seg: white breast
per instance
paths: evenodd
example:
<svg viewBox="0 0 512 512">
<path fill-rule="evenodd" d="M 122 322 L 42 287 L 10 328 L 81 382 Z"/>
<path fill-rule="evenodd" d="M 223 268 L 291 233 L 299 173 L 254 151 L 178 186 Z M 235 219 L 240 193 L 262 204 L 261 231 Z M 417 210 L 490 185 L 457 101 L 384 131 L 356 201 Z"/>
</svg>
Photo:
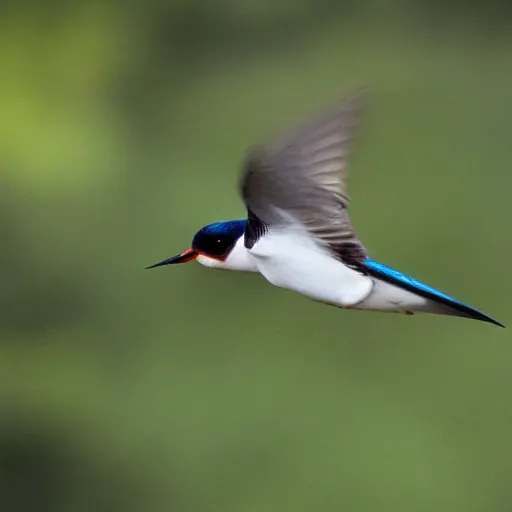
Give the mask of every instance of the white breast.
<svg viewBox="0 0 512 512">
<path fill-rule="evenodd" d="M 318 301 L 342 307 L 352 306 L 367 298 L 372 289 L 373 284 L 372 279 L 353 270 L 334 258 L 324 249 L 319 246 L 306 234 L 299 231 L 288 230 L 284 232 L 274 232 L 261 238 L 248 253 L 253 260 L 257 269 L 268 281 L 277 286 L 295 291 Z"/>
</svg>

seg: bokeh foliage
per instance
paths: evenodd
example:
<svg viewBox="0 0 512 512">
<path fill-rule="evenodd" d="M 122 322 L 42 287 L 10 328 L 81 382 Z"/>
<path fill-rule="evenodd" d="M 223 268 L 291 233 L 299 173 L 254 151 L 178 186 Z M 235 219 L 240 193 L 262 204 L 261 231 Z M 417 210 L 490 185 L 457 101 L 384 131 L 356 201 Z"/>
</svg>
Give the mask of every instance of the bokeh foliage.
<svg viewBox="0 0 512 512">
<path fill-rule="evenodd" d="M 351 168 L 352 219 L 372 256 L 447 291 L 510 324 L 510 187 L 512 183 L 512 45 L 510 4 L 500 1 L 475 4 L 397 0 L 385 2 L 284 1 L 154 2 L 3 2 L 0 20 L 0 228 L 1 318 L 0 373 L 0 510 L 282 511 L 289 510 L 510 511 L 512 467 L 511 350 L 508 330 L 461 319 L 427 316 L 410 317 L 341 311 L 274 288 L 256 275 L 208 271 L 193 264 L 143 273 L 143 267 L 186 248 L 194 232 L 206 223 L 245 215 L 235 187 L 245 148 L 364 83 L 372 89 L 371 101 Z"/>
</svg>

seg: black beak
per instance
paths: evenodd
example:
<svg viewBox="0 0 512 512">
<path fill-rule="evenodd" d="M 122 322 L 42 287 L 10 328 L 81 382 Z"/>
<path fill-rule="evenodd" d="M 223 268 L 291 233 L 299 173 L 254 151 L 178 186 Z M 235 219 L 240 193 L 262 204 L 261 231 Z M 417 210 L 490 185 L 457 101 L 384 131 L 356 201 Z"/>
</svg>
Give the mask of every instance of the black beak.
<svg viewBox="0 0 512 512">
<path fill-rule="evenodd" d="M 184 263 L 196 259 L 198 254 L 194 249 L 189 249 L 178 255 L 147 267 L 144 269 L 149 269 L 161 266 L 173 264 Z"/>
</svg>

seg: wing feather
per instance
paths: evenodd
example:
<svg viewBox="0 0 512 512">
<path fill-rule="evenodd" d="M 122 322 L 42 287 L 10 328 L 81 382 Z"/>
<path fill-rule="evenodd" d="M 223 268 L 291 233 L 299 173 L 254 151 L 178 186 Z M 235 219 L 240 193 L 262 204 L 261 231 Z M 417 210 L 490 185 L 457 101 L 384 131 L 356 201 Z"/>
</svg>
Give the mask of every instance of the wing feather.
<svg viewBox="0 0 512 512">
<path fill-rule="evenodd" d="M 366 258 L 366 252 L 351 224 L 347 209 L 349 201 L 347 191 L 348 157 L 350 148 L 362 109 L 362 93 L 358 92 L 314 120 L 297 128 L 278 140 L 253 149 L 246 159 L 240 189 L 249 214 L 246 232 L 246 245 L 250 248 L 265 231 L 289 225 L 291 219 L 299 223 L 322 244 L 326 246 L 340 259 L 347 264 L 360 267 Z"/>
</svg>

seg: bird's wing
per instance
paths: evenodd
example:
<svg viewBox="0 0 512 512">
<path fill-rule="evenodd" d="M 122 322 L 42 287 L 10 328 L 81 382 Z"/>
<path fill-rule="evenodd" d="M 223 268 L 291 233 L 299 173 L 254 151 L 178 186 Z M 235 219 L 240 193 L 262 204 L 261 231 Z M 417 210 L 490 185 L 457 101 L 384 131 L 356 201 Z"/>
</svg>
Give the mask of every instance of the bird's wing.
<svg viewBox="0 0 512 512">
<path fill-rule="evenodd" d="M 362 93 L 359 91 L 311 122 L 299 127 L 275 142 L 271 142 L 253 150 L 247 157 L 240 186 L 241 194 L 248 210 L 248 219 L 245 236 L 246 247 L 250 248 L 269 229 L 288 226 L 291 218 L 301 224 L 315 238 L 330 249 L 340 260 L 349 265 L 359 267 L 366 258 L 366 252 L 351 224 L 347 210 L 349 200 L 346 184 L 348 170 L 347 159 L 354 132 L 362 109 Z"/>
</svg>

